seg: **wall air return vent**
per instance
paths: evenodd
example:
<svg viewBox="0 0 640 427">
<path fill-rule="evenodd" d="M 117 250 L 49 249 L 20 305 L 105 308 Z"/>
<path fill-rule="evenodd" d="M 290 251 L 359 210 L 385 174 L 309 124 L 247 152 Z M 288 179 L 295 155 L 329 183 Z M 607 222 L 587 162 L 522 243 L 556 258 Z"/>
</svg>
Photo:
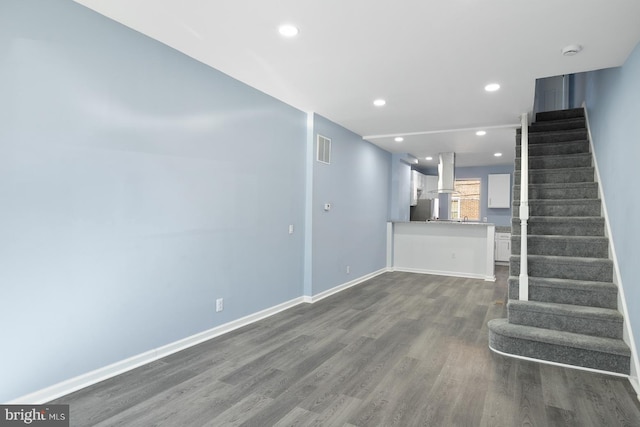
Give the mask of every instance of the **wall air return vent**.
<svg viewBox="0 0 640 427">
<path fill-rule="evenodd" d="M 317 161 L 328 164 L 330 164 L 331 152 L 331 139 L 318 134 L 317 137 Z"/>
</svg>

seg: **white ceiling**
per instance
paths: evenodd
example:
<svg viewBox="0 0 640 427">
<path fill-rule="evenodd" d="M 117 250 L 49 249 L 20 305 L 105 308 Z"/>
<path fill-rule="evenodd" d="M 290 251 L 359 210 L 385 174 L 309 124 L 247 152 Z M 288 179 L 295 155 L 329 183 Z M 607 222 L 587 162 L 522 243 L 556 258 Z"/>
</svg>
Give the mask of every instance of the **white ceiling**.
<svg viewBox="0 0 640 427">
<path fill-rule="evenodd" d="M 455 151 L 457 166 L 501 164 L 512 163 L 515 131 L 505 127 L 519 123 L 519 114 L 532 111 L 535 79 L 622 65 L 640 38 L 640 0 L 445 0 L 109 0 L 74 0 L 79 3 L 153 38 L 303 111 L 313 111 L 349 129 L 390 152 L 407 152 L 421 159 L 421 165 L 430 166 L 423 157 L 445 151 Z M 296 38 L 286 39 L 278 34 L 277 26 L 290 22 L 301 30 Z M 563 57 L 560 50 L 568 44 L 581 44 L 585 50 L 573 57 Z M 498 82 L 503 87 L 497 93 L 486 93 L 483 88 L 490 82 Z M 402 143 L 393 142 L 393 135 L 427 132 L 406 137 Z M 375 98 L 384 98 L 388 103 L 382 108 L 371 105 Z M 475 129 L 487 128 L 487 136 L 476 137 Z M 504 153 L 502 159 L 492 156 L 497 150 Z"/>
</svg>

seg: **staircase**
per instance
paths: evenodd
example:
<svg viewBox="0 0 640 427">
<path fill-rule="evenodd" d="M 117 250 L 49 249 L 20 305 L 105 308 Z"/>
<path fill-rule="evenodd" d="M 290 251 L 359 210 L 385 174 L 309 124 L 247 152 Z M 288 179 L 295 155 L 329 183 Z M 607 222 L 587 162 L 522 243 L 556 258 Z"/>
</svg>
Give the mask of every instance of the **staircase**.
<svg viewBox="0 0 640 427">
<path fill-rule="evenodd" d="M 623 340 L 623 319 L 617 308 L 617 287 L 613 282 L 613 263 L 608 257 L 608 240 L 604 232 L 604 225 L 589 145 L 583 109 L 537 113 L 535 124 L 529 127 L 529 195 L 530 217 L 528 224 L 528 239 L 529 301 L 518 301 L 520 265 L 520 221 L 518 217 L 520 202 L 520 134 L 517 134 L 515 183 L 513 192 L 512 252 L 510 264 L 508 315 L 507 319 L 496 319 L 489 322 L 489 345 L 493 349 L 506 354 L 628 375 L 630 371 L 630 350 Z"/>
</svg>

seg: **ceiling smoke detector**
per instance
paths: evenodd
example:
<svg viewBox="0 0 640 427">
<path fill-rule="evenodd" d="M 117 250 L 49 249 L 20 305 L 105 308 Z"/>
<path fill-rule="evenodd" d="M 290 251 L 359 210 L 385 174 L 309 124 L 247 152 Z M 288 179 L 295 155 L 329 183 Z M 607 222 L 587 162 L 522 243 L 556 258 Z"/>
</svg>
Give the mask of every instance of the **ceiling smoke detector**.
<svg viewBox="0 0 640 427">
<path fill-rule="evenodd" d="M 562 49 L 562 52 L 563 56 L 573 56 L 577 54 L 582 50 L 582 46 L 580 45 L 568 45 Z"/>
</svg>

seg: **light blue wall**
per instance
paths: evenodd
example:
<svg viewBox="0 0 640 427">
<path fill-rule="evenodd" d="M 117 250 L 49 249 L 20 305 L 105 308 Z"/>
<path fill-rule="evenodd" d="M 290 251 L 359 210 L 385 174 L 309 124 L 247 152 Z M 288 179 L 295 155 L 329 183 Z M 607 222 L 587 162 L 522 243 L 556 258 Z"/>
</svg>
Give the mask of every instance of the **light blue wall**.
<svg viewBox="0 0 640 427">
<path fill-rule="evenodd" d="M 498 226 L 511 226 L 512 209 L 508 208 L 501 209 L 493 208 L 488 208 L 488 174 L 511 174 L 511 185 L 513 185 L 513 177 L 514 165 L 499 165 L 497 166 L 475 167 L 462 167 L 456 168 L 456 179 L 477 178 L 481 180 L 480 198 L 481 204 L 481 219 L 487 216 L 487 223 L 493 223 Z"/>
<path fill-rule="evenodd" d="M 66 0 L 3 0 L 0 5 L 0 266 L 2 349 L 0 353 L 0 401 L 5 401 L 302 295 L 306 114 L 246 86 L 167 47 Z M 371 267 L 354 254 L 354 275 Z M 216 297 L 225 298 L 225 311 L 216 314 L 214 308 Z M 384 154 L 372 151 L 370 161 L 384 164 Z M 355 244 L 380 244 L 362 238 L 349 244 L 350 255 Z M 336 135 L 336 162 L 341 162 L 340 135 Z M 354 201 L 337 199 L 335 213 Z M 368 180 L 371 169 L 355 172 Z M 297 231 L 289 236 L 288 225 L 293 223 Z M 345 194 L 337 179 L 336 189 Z M 350 166 L 360 166 L 350 157 Z M 361 205 L 362 212 L 373 206 Z"/>
<path fill-rule="evenodd" d="M 313 255 L 312 290 L 314 295 L 364 275 L 386 267 L 386 226 L 389 201 L 389 187 L 391 164 L 391 155 L 344 128 L 316 114 L 313 121 L 315 139 L 318 133 L 332 140 L 330 165 L 314 161 L 313 168 L 313 199 L 311 209 L 313 228 L 312 251 Z M 323 210 L 326 203 L 332 204 L 329 211 Z M 350 273 L 346 272 L 346 266 L 350 266 Z"/>
<path fill-rule="evenodd" d="M 598 166 L 612 234 L 619 264 L 621 277 L 628 306 L 629 319 L 633 330 L 636 344 L 640 343 L 640 265 L 638 259 L 640 236 L 640 223 L 638 219 L 640 204 L 634 172 L 638 167 L 640 158 L 640 43 L 636 47 L 622 67 L 592 72 L 588 73 L 586 85 L 586 102 L 595 155 Z"/>
<path fill-rule="evenodd" d="M 494 166 L 468 167 L 455 167 L 455 179 L 481 179 L 480 197 L 481 205 L 480 220 L 487 216 L 487 222 L 492 223 L 498 226 L 511 226 L 512 209 L 508 208 L 501 209 L 493 208 L 488 208 L 487 192 L 488 190 L 488 174 L 511 174 L 511 185 L 513 185 L 513 179 L 514 165 L 498 165 Z M 440 219 L 449 219 L 449 206 L 448 202 L 449 198 L 449 194 L 440 194 Z M 423 169 L 423 173 L 431 175 L 437 175 L 437 169 L 431 168 Z"/>
</svg>

